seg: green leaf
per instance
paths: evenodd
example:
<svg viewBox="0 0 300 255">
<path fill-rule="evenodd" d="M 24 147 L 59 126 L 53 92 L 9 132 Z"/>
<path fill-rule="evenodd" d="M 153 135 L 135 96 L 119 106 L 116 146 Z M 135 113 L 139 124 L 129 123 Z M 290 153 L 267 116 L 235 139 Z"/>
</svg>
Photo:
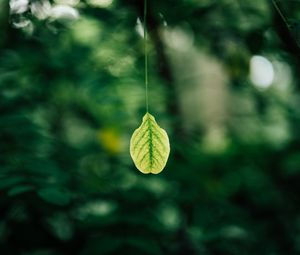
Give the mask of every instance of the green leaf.
<svg viewBox="0 0 300 255">
<path fill-rule="evenodd" d="M 24 181 L 24 178 L 20 176 L 12 176 L 14 177 L 9 177 L 3 178 L 3 176 L 0 180 L 0 190 L 3 189 L 10 188 L 16 185 L 17 185 L 23 181 Z"/>
<path fill-rule="evenodd" d="M 30 191 L 34 190 L 34 187 L 30 185 L 22 185 L 14 187 L 8 191 L 8 195 L 11 196 L 19 195 L 20 194 Z"/>
<path fill-rule="evenodd" d="M 156 174 L 160 173 L 164 168 L 167 162 L 170 151 L 170 146 L 168 136 L 165 130 L 159 127 L 154 118 L 151 114 L 147 112 L 144 116 L 142 123 L 139 128 L 135 130 L 131 138 L 130 145 L 130 153 L 135 165 L 142 173 L 147 174 L 149 173 Z"/>
<path fill-rule="evenodd" d="M 41 198 L 47 202 L 57 205 L 62 205 L 60 206 L 66 205 L 70 202 L 71 198 L 71 194 L 67 191 L 53 188 L 44 188 L 40 190 L 37 193 Z"/>
</svg>

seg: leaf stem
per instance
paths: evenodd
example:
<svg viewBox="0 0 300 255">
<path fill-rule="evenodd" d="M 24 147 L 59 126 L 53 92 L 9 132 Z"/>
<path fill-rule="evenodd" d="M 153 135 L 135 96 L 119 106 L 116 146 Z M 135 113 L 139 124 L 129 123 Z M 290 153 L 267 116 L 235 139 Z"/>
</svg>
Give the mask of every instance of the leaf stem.
<svg viewBox="0 0 300 255">
<path fill-rule="evenodd" d="M 147 0 L 144 0 L 144 47 L 145 61 L 144 66 L 145 64 L 145 90 L 146 108 L 146 109 L 147 114 L 149 109 L 148 94 L 148 58 L 147 41 Z"/>
</svg>

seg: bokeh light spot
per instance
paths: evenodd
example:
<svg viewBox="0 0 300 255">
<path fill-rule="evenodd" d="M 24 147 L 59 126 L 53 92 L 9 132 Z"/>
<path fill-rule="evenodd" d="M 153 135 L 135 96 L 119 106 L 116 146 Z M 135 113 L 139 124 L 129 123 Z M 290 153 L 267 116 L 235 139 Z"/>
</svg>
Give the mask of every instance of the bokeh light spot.
<svg viewBox="0 0 300 255">
<path fill-rule="evenodd" d="M 256 55 L 251 58 L 250 63 L 250 78 L 252 82 L 256 87 L 265 89 L 272 85 L 274 78 L 274 69 L 272 63 L 266 58 L 262 56 Z"/>
</svg>

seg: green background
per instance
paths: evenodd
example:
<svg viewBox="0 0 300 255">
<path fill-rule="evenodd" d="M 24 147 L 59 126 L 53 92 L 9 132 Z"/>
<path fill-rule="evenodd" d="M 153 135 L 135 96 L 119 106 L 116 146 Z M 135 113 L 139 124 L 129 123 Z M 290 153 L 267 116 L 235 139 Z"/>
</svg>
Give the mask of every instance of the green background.
<svg viewBox="0 0 300 255">
<path fill-rule="evenodd" d="M 144 65 L 144 43 L 142 35 L 143 0 L 49 0 L 12 1 L 0 0 L 0 255 L 141 255 L 177 254 L 182 255 L 290 255 L 300 254 L 300 64 L 299 31 L 300 3 L 296 1 L 278 1 L 279 13 L 272 1 L 262 0 L 149 0 L 148 26 L 149 82 L 149 95 L 150 111 L 170 136 L 171 154 L 165 170 L 160 175 L 143 175 L 134 166 L 129 154 L 129 140 L 134 129 L 138 127 L 145 112 Z M 274 78 L 268 85 L 253 81 L 253 55 L 273 66 Z M 261 77 L 270 73 L 259 67 Z"/>
</svg>

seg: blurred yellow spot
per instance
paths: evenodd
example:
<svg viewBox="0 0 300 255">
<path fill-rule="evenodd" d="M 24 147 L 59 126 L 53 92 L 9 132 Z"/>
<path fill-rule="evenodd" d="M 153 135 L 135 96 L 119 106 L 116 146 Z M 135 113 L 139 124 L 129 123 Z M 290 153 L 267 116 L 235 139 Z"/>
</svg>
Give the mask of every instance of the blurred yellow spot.
<svg viewBox="0 0 300 255">
<path fill-rule="evenodd" d="M 120 134 L 115 130 L 111 128 L 105 128 L 99 130 L 96 135 L 98 140 L 106 151 L 113 154 L 117 154 L 117 153 L 121 152 L 122 148 L 122 140 Z"/>
</svg>

